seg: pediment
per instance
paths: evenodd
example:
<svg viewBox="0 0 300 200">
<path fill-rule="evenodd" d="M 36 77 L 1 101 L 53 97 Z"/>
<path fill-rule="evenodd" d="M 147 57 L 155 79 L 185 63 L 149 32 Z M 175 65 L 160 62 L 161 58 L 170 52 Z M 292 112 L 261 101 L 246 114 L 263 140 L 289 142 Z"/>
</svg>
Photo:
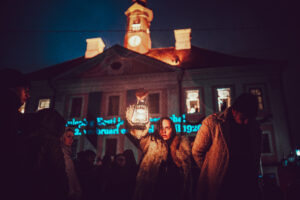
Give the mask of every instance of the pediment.
<svg viewBox="0 0 300 200">
<path fill-rule="evenodd" d="M 174 67 L 173 67 L 162 62 L 147 56 L 139 54 L 120 46 L 114 46 L 108 50 L 102 55 L 102 59 L 97 59 L 101 62 L 96 62 L 97 60 L 96 58 L 95 61 L 90 63 L 91 67 L 87 67 L 87 69 L 85 72 L 81 73 L 80 77 L 88 78 L 110 76 L 120 76 L 125 75 L 144 74 L 153 73 L 170 72 L 175 71 Z"/>
</svg>

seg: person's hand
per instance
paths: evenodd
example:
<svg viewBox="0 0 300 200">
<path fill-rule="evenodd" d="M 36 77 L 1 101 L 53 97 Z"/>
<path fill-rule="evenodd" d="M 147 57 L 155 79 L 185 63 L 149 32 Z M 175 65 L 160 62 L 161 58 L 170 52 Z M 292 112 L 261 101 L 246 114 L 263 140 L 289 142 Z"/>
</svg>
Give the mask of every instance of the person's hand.
<svg viewBox="0 0 300 200">
<path fill-rule="evenodd" d="M 128 123 L 129 127 L 128 126 L 130 134 L 138 139 L 140 139 L 147 134 L 150 127 L 150 121 L 145 125 L 145 129 L 138 129 L 134 127 L 134 125 L 131 120 L 132 115 L 134 110 L 134 106 L 132 105 L 128 107 L 126 111 L 126 119 Z"/>
<path fill-rule="evenodd" d="M 138 100 L 144 100 L 147 96 L 149 92 L 143 89 L 140 89 L 136 91 L 136 96 Z"/>
<path fill-rule="evenodd" d="M 130 134 L 138 139 L 140 139 L 145 136 L 146 136 L 149 130 L 150 126 L 150 121 L 145 125 L 145 129 L 137 129 L 133 127 L 129 130 Z"/>
</svg>

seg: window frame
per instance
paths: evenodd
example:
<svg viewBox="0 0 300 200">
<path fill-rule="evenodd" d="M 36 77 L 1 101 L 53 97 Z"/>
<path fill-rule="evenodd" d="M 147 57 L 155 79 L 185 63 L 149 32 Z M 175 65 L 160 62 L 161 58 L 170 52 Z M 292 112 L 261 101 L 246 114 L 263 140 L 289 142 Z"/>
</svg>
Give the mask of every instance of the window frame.
<svg viewBox="0 0 300 200">
<path fill-rule="evenodd" d="M 118 116 L 120 115 L 121 105 L 121 95 L 108 95 L 107 100 L 107 109 L 106 116 L 111 117 Z M 118 105 L 118 111 L 117 115 L 113 115 L 109 113 L 110 109 L 110 97 L 117 97 L 119 98 Z"/>
<path fill-rule="evenodd" d="M 76 94 L 78 95 L 74 94 L 76 95 L 71 95 L 69 96 L 67 101 L 68 103 L 67 118 L 69 119 L 76 118 L 74 119 L 79 119 L 84 118 L 82 117 L 86 115 L 86 113 L 87 107 L 86 109 L 87 95 L 85 94 Z M 72 104 L 74 98 L 75 99 L 76 98 L 82 98 L 81 111 L 81 113 L 79 117 L 73 117 L 69 116 L 71 115 Z"/>
<path fill-rule="evenodd" d="M 101 105 L 101 110 L 104 112 L 100 112 L 104 114 L 103 117 L 106 118 L 120 117 L 125 115 L 125 102 L 126 92 L 118 91 L 120 92 L 103 92 L 102 100 Z M 119 108 L 118 115 L 108 115 L 109 109 L 109 97 L 112 96 L 119 96 Z"/>
<path fill-rule="evenodd" d="M 264 109 L 262 110 L 258 110 L 258 114 L 257 117 L 259 118 L 263 118 L 270 110 L 270 105 L 268 96 L 267 85 L 264 83 L 251 83 L 249 84 L 244 84 L 244 91 L 248 93 L 250 93 L 250 89 L 252 88 L 256 88 L 261 89 L 262 95 L 263 105 Z"/>
<path fill-rule="evenodd" d="M 41 102 L 41 100 L 49 100 L 49 107 L 46 108 L 51 108 L 52 99 L 50 98 L 39 98 L 38 101 L 38 105 L 36 111 L 42 110 L 43 109 L 47 109 L 45 108 L 41 108 L 39 109 Z"/>
<path fill-rule="evenodd" d="M 263 135 L 264 134 L 268 134 L 269 143 L 270 147 L 270 153 L 265 153 L 261 152 L 261 156 L 263 164 L 267 164 L 274 163 L 277 161 L 277 153 L 276 148 L 275 137 L 274 130 L 272 124 L 264 124 L 260 126 Z M 261 141 L 261 145 L 263 145 L 262 143 Z M 261 149 L 262 151 L 262 146 Z"/>
<path fill-rule="evenodd" d="M 205 111 L 204 96 L 204 91 L 203 87 L 187 87 L 183 88 L 183 93 L 182 98 L 183 98 L 182 102 L 182 106 L 183 114 L 186 114 L 188 116 L 203 116 L 205 115 Z M 194 113 L 187 113 L 187 107 L 186 103 L 187 93 L 188 90 L 198 90 L 199 92 L 199 100 L 200 112 Z"/>
<path fill-rule="evenodd" d="M 213 107 L 213 111 L 216 112 L 220 112 L 218 107 L 218 103 L 217 99 L 218 95 L 217 89 L 226 88 L 230 88 L 231 92 L 230 96 L 231 100 L 231 105 L 229 107 L 231 106 L 234 101 L 235 95 L 235 89 L 234 85 L 230 84 L 228 85 L 216 85 L 212 86 Z"/>
<path fill-rule="evenodd" d="M 159 92 L 150 92 L 147 97 L 147 102 L 149 110 L 149 115 L 153 116 L 158 115 L 161 113 L 161 108 L 162 110 L 161 105 L 161 93 Z M 156 113 L 151 113 L 150 110 L 150 95 L 155 95 L 153 94 L 158 94 L 158 112 Z"/>
</svg>

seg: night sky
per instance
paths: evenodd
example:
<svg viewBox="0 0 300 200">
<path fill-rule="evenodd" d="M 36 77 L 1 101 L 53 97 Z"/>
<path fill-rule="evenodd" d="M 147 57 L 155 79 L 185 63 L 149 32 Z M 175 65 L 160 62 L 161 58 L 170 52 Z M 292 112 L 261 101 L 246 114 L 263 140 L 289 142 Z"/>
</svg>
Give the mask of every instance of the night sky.
<svg viewBox="0 0 300 200">
<path fill-rule="evenodd" d="M 85 55 L 86 43 L 85 39 L 95 37 L 101 37 L 108 48 L 116 44 L 123 45 L 126 25 L 126 17 L 123 13 L 132 5 L 132 0 L 72 0 L 68 1 L 56 0 L 49 1 L 33 0 L 5 2 L 1 14 L 1 46 L 2 54 L 0 64 L 1 68 L 7 67 L 19 69 L 24 72 L 29 72 Z M 279 0 L 256 0 L 232 1 L 200 0 L 196 1 L 188 0 L 181 1 L 169 0 L 148 0 L 147 6 L 153 10 L 154 16 L 151 26 L 152 48 L 174 46 L 174 29 L 187 28 L 192 28 L 192 45 L 234 55 L 261 58 L 286 60 L 289 48 L 287 26 L 287 3 Z"/>
</svg>

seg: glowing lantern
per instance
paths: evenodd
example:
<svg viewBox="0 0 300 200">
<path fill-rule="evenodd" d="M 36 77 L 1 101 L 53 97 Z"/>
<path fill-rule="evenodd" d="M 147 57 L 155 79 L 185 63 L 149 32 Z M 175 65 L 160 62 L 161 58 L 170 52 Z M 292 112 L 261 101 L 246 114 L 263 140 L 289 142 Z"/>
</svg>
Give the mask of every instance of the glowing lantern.
<svg viewBox="0 0 300 200">
<path fill-rule="evenodd" d="M 134 108 L 132 116 L 131 121 L 135 128 L 140 129 L 144 129 L 146 124 L 149 122 L 148 112 L 148 108 L 144 100 L 140 100 L 140 98 L 135 106 L 134 104 Z"/>
<path fill-rule="evenodd" d="M 296 156 L 300 157 L 300 149 L 296 149 L 295 152 L 296 152 Z"/>
</svg>

